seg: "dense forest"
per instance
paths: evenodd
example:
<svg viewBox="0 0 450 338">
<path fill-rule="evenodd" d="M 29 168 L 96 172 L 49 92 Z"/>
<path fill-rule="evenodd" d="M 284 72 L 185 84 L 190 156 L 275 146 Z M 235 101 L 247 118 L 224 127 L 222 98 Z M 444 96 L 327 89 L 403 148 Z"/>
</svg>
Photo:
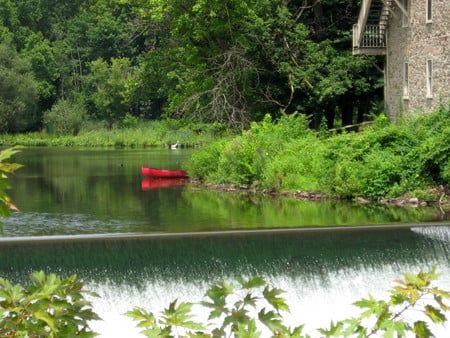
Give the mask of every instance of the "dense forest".
<svg viewBox="0 0 450 338">
<path fill-rule="evenodd" d="M 351 27 L 358 15 L 360 1 L 354 0 L 189 0 L 74 0 L 68 1 L 46 0 L 0 0 L 0 133 L 13 133 L 44 130 L 51 132 L 77 134 L 85 121 L 95 121 L 110 129 L 119 125 L 125 120 L 151 120 L 169 117 L 194 122 L 220 122 L 237 132 L 249 127 L 251 121 L 259 121 L 268 113 L 275 119 L 282 114 L 302 113 L 308 115 L 312 128 L 326 123 L 329 128 L 364 121 L 373 109 L 378 111 L 382 96 L 382 76 L 378 60 L 370 57 L 355 57 L 351 55 Z"/>
</svg>

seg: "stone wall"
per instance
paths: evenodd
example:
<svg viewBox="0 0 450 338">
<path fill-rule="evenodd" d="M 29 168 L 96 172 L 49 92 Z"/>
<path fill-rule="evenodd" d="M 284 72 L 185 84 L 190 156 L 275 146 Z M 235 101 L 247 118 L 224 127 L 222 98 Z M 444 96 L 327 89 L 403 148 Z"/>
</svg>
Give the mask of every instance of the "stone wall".
<svg viewBox="0 0 450 338">
<path fill-rule="evenodd" d="M 432 20 L 428 22 L 426 16 L 426 0 L 409 0 L 409 21 L 407 27 L 403 23 L 403 13 L 395 4 L 387 32 L 387 42 L 385 80 L 385 88 L 386 110 L 391 119 L 395 120 L 407 113 L 418 110 L 431 110 L 436 108 L 441 100 L 447 103 L 450 98 L 450 7 L 450 0 L 432 0 Z M 432 60 L 432 95 L 427 95 L 427 60 Z M 408 63 L 409 90 L 408 95 L 404 95 L 404 62 Z"/>
</svg>

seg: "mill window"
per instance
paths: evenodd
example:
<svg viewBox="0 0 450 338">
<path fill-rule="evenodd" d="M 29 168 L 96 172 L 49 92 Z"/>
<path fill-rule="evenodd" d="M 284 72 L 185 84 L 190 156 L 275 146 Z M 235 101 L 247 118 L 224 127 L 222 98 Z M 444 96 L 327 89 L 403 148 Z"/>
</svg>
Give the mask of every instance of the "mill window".
<svg viewBox="0 0 450 338">
<path fill-rule="evenodd" d="M 432 0 L 427 0 L 426 3 L 426 21 L 429 22 L 427 23 L 432 22 Z"/>
<path fill-rule="evenodd" d="M 430 98 L 432 97 L 433 71 L 432 73 L 433 69 L 432 61 L 431 59 L 427 59 L 426 67 L 427 85 L 427 97 Z"/>
<path fill-rule="evenodd" d="M 409 66 L 408 62 L 404 62 L 403 67 L 403 96 L 404 98 L 408 98 L 409 94 Z"/>
<path fill-rule="evenodd" d="M 409 23 L 409 19 L 408 15 L 409 11 L 409 0 L 402 0 L 402 3 L 404 11 L 402 9 L 402 26 L 404 27 L 408 27 Z"/>
</svg>

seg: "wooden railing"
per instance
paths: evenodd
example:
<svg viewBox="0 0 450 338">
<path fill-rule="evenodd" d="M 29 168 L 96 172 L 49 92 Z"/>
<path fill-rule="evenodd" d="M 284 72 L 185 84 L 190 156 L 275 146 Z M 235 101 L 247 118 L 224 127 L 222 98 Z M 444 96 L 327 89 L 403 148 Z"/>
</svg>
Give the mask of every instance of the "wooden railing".
<svg viewBox="0 0 450 338">
<path fill-rule="evenodd" d="M 380 25 L 365 25 L 365 30 L 363 34 L 362 40 L 360 44 L 360 47 L 365 48 L 377 48 L 384 47 L 385 43 L 382 35 L 380 31 Z"/>
<path fill-rule="evenodd" d="M 357 24 L 356 23 L 353 27 L 353 45 L 355 46 L 359 46 L 361 41 L 364 28 L 366 24 L 370 9 L 371 5 L 371 0 L 363 0 L 362 2 Z"/>
<path fill-rule="evenodd" d="M 382 9 L 378 24 L 367 24 L 367 21 L 372 4 L 372 0 L 363 0 L 361 4 L 360 15 L 359 13 L 358 21 L 353 27 L 353 54 L 356 55 L 360 54 L 377 55 L 385 55 L 385 41 L 387 22 L 389 14 L 389 8 L 392 0 L 383 0 L 383 9 Z M 373 6 L 378 6 L 381 4 L 377 3 Z"/>
<path fill-rule="evenodd" d="M 353 54 L 383 55 L 385 51 L 385 35 L 382 33 L 380 25 L 366 25 L 359 42 L 356 36 L 358 27 L 357 23 L 353 27 Z"/>
</svg>

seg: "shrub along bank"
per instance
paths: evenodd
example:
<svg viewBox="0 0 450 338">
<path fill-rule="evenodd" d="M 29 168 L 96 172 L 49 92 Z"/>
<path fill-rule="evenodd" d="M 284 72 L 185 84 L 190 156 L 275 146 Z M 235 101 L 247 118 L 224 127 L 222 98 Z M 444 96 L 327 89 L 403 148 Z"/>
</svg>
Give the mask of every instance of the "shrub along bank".
<svg viewBox="0 0 450 338">
<path fill-rule="evenodd" d="M 363 131 L 338 133 L 323 131 L 315 132 L 308 128 L 307 118 L 303 115 L 285 115 L 275 122 L 268 115 L 261 123 L 253 123 L 249 130 L 234 138 L 223 138 L 210 144 L 195 152 L 186 165 L 191 176 L 199 178 L 207 184 L 219 185 L 221 184 L 273 193 L 288 192 L 294 193 L 305 192 L 314 192 L 334 197 L 351 199 L 360 197 L 374 200 L 404 196 L 414 197 L 423 201 L 440 199 L 442 201 L 446 200 L 445 189 L 450 183 L 450 104 L 430 114 L 419 114 L 394 124 L 383 116 L 377 117 L 372 125 L 364 127 Z"/>
</svg>

